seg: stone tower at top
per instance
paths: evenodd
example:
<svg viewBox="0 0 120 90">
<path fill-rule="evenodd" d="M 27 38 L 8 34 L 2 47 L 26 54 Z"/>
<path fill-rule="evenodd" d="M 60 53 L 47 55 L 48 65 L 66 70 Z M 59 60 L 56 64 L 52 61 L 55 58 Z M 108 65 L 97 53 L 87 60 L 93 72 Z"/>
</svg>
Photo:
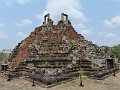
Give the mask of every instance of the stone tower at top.
<svg viewBox="0 0 120 90">
<path fill-rule="evenodd" d="M 60 24 L 71 25 L 71 23 L 69 19 L 68 20 L 68 15 L 63 13 L 61 13 L 61 20 L 57 23 Z M 49 13 L 44 16 L 44 20 L 43 25 L 53 25 L 53 21 L 50 17 L 50 14 Z"/>
</svg>

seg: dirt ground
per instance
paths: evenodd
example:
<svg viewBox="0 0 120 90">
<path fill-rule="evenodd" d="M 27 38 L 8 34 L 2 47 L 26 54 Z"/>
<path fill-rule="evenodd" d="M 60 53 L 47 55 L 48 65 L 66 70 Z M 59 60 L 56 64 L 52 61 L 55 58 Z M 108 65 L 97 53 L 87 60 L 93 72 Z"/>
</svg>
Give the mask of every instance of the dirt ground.
<svg viewBox="0 0 120 90">
<path fill-rule="evenodd" d="M 66 83 L 64 82 L 61 83 L 63 84 L 55 86 L 51 88 L 44 88 L 38 85 L 37 85 L 34 87 L 31 86 L 32 84 L 33 83 L 26 80 L 21 79 L 23 78 L 17 79 L 15 79 L 11 81 L 7 81 L 7 79 L 2 77 L 0 74 L 0 90 L 120 90 L 120 73 L 118 73 L 117 72 L 116 77 L 112 76 L 112 75 L 103 80 L 98 80 L 90 79 L 86 77 L 82 77 L 83 79 L 83 81 L 84 87 L 80 87 L 79 84 L 79 79 L 74 80 Z"/>
</svg>

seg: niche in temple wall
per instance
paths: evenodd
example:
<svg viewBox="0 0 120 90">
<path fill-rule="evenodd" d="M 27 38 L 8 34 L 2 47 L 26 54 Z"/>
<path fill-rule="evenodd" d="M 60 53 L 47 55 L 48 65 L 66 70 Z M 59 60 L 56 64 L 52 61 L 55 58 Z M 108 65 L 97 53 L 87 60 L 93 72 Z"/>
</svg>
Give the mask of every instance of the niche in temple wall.
<svg viewBox="0 0 120 90">
<path fill-rule="evenodd" d="M 65 43 L 69 43 L 69 42 L 66 36 L 64 34 L 62 37 L 62 42 Z"/>
</svg>

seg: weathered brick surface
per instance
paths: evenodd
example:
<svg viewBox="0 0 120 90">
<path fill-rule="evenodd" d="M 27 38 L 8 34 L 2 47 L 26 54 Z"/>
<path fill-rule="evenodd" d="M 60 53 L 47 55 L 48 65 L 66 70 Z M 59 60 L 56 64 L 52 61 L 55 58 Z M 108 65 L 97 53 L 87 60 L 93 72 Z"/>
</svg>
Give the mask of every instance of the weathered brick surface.
<svg viewBox="0 0 120 90">
<path fill-rule="evenodd" d="M 43 51 L 51 51 L 49 50 L 55 51 L 62 50 L 62 49 L 59 44 L 61 43 L 62 39 L 62 31 L 61 31 L 58 29 L 62 26 L 54 25 L 49 27 L 51 27 L 54 29 L 51 29 L 55 32 L 49 31 L 45 32 L 47 33 L 42 33 L 41 31 L 42 27 L 46 27 L 45 28 L 49 26 L 46 26 L 41 26 L 37 28 L 35 28 L 35 31 L 30 34 L 23 42 L 23 45 L 18 49 L 17 54 L 13 55 L 15 56 L 14 58 L 10 58 L 11 60 L 11 62 L 9 66 L 12 68 L 16 67 L 19 63 L 19 62 L 23 61 L 28 58 L 29 54 L 30 54 L 29 49 L 29 45 L 35 41 L 35 40 L 38 41 L 42 39 L 43 37 L 47 37 L 48 42 L 49 41 L 53 41 L 56 43 L 54 44 L 59 43 L 55 46 L 51 47 L 47 47 L 47 45 L 44 49 L 44 47 L 40 49 L 43 49 Z M 81 36 L 75 32 L 75 31 L 72 26 L 65 26 L 65 28 L 67 28 L 64 33 L 69 41 L 69 42 L 73 40 L 79 40 L 84 37 L 82 36 Z M 79 49 L 83 49 L 82 47 Z M 17 47 L 19 47 L 18 45 Z"/>
</svg>

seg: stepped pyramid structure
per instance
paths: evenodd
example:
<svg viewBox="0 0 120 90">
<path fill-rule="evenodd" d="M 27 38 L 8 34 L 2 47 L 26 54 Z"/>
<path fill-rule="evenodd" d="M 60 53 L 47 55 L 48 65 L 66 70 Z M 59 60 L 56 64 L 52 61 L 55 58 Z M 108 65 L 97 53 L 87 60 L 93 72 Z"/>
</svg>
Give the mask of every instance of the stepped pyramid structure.
<svg viewBox="0 0 120 90">
<path fill-rule="evenodd" d="M 69 19 L 67 14 L 62 13 L 61 15 L 61 19 L 56 26 L 55 24 L 54 26 L 52 19 L 50 18 L 50 14 L 45 15 L 43 25 L 39 26 L 40 27 L 35 28 L 34 32 L 30 32 L 32 33 L 24 40 L 19 43 L 18 44 L 13 50 L 8 61 L 9 61 L 9 69 L 12 71 L 17 71 L 19 74 L 24 75 L 29 75 L 30 77 L 30 70 L 34 70 L 36 74 L 35 75 L 36 81 L 39 81 L 48 85 L 52 83 L 57 82 L 61 80 L 69 79 L 71 78 L 79 75 L 79 71 L 83 72 L 84 74 L 88 74 L 88 72 L 102 69 L 103 70 L 108 69 L 108 67 L 106 64 L 106 57 L 103 53 L 101 48 L 95 44 L 85 39 L 82 35 L 77 33 L 73 27 Z M 110 68 L 112 68 L 114 64 L 110 62 L 109 67 Z"/>
</svg>

